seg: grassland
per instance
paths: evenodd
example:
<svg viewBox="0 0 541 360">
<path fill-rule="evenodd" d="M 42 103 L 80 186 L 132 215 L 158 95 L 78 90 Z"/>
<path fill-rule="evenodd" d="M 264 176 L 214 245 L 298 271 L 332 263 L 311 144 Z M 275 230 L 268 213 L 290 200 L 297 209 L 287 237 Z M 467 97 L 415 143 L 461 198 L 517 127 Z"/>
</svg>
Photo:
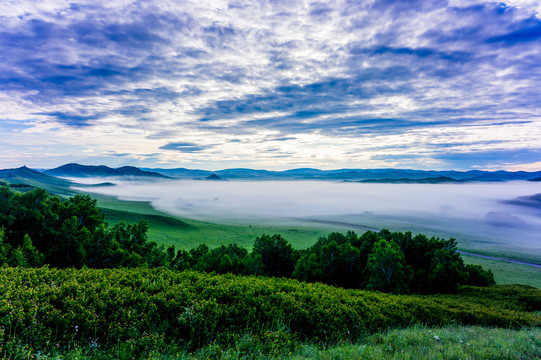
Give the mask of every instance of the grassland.
<svg viewBox="0 0 541 360">
<path fill-rule="evenodd" d="M 247 334 L 226 348 L 212 344 L 193 352 L 169 347 L 159 351 L 151 351 L 145 355 L 148 360 L 181 360 L 218 359 L 231 360 L 235 359 L 274 360 L 282 359 L 299 360 L 315 359 L 320 360 L 342 360 L 363 359 L 378 360 L 383 359 L 396 360 L 409 359 L 413 360 L 424 359 L 468 359 L 491 360 L 536 359 L 541 358 L 541 329 L 535 328 L 517 330 L 474 326 L 462 326 L 453 325 L 435 328 L 416 326 L 404 329 L 395 329 L 369 336 L 355 343 L 347 342 L 326 346 L 319 344 L 301 344 L 291 349 L 274 348 L 264 349 L 253 335 Z M 66 351 L 54 350 L 47 354 L 42 353 L 38 357 L 30 348 L 20 347 L 12 352 L 13 359 L 70 360 L 110 359 L 113 353 L 117 359 L 131 359 L 135 357 L 134 351 L 124 344 L 120 344 L 105 352 L 95 348 L 79 347 Z"/>
<path fill-rule="evenodd" d="M 474 264 L 483 266 L 483 268 L 490 269 L 493 273 L 498 284 L 525 284 L 539 288 L 541 288 L 541 269 L 525 265 L 517 264 L 504 261 L 485 259 L 463 254 L 461 255 L 466 264 Z"/>
<path fill-rule="evenodd" d="M 120 221 L 131 222 L 142 220 L 148 221 L 149 227 L 149 239 L 165 246 L 173 245 L 178 249 L 183 249 L 187 250 L 203 243 L 212 248 L 221 245 L 234 243 L 246 248 L 251 248 L 256 237 L 265 234 L 273 234 L 278 233 L 285 237 L 296 248 L 300 249 L 308 247 L 314 243 L 320 236 L 324 236 L 333 231 L 346 231 L 347 227 L 339 226 L 325 225 L 306 223 L 285 219 L 279 223 L 275 221 L 266 223 L 257 222 L 252 225 L 223 224 L 187 219 L 176 218 L 155 210 L 148 202 L 124 201 L 101 195 L 91 195 L 98 200 L 98 205 L 104 210 L 108 222 L 114 224 Z"/>
</svg>

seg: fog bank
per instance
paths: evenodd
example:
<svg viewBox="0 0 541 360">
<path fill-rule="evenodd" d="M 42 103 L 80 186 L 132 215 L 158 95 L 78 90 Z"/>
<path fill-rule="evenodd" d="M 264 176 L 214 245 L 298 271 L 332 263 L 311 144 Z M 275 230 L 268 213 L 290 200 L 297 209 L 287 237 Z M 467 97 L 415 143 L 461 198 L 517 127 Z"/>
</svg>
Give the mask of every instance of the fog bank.
<svg viewBox="0 0 541 360">
<path fill-rule="evenodd" d="M 171 181 L 133 182 L 116 181 L 117 186 L 79 190 L 115 196 L 123 200 L 149 201 L 156 209 L 172 215 L 196 219 L 252 223 L 258 218 L 313 217 L 319 219 L 345 219 L 352 223 L 362 222 L 365 226 L 385 225 L 385 218 L 390 220 L 389 226 L 398 219 L 421 228 L 432 228 L 457 237 L 478 232 L 477 238 L 488 241 L 505 242 L 511 245 L 541 250 L 541 209 L 501 203 L 522 196 L 528 196 L 541 192 L 541 183 L 523 181 L 496 183 L 438 184 L 385 184 L 309 181 L 209 181 L 173 180 Z M 365 223 L 374 220 L 377 224 Z"/>
</svg>

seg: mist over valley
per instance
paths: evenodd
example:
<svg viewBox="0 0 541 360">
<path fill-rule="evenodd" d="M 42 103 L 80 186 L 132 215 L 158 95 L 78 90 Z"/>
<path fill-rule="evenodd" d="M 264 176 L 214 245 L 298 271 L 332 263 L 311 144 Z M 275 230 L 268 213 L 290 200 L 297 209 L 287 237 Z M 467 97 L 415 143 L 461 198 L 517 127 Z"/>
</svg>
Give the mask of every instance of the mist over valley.
<svg viewBox="0 0 541 360">
<path fill-rule="evenodd" d="M 541 232 L 541 212 L 538 208 L 511 201 L 541 193 L 540 183 L 523 181 L 480 183 L 440 184 L 389 184 L 319 181 L 205 181 L 187 180 L 125 181 L 117 179 L 112 181 L 116 186 L 85 188 L 74 188 L 82 191 L 114 196 L 122 200 L 137 201 L 149 201 L 155 209 L 174 216 L 208 221 L 249 225 L 258 223 L 292 221 L 304 222 L 337 223 L 348 226 L 361 232 L 363 228 L 388 228 L 392 230 L 408 230 L 431 233 L 437 236 L 457 238 L 460 246 L 470 249 L 510 251 L 534 254 L 541 259 L 541 246 L 539 236 Z M 101 183 L 103 179 L 87 179 L 85 183 Z"/>
</svg>

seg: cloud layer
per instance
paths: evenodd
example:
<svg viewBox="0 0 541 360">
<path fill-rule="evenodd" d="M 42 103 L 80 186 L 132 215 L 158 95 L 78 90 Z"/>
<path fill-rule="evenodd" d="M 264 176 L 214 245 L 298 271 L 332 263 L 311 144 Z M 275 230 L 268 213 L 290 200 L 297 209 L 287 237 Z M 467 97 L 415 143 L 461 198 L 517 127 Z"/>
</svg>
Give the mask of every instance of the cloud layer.
<svg viewBox="0 0 541 360">
<path fill-rule="evenodd" d="M 75 4 L 64 0 L 12 1 L 0 3 L 0 137 L 0 164 L 4 167 L 26 164 L 36 167 L 56 166 L 69 161 L 115 165 L 221 168 L 242 166 L 264 168 L 321 167 L 402 167 L 444 169 L 497 168 L 532 169 L 540 164 L 539 143 L 541 136 L 541 20 L 538 3 L 526 0 L 504 3 L 464 1 L 211 1 L 110 1 L 100 4 L 87 0 Z"/>
</svg>

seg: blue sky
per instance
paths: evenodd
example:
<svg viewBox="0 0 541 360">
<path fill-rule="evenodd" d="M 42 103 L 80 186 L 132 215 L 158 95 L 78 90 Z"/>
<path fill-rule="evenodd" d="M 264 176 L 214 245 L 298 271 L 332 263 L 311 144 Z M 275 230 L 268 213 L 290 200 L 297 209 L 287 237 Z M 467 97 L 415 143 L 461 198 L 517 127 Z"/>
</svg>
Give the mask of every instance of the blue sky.
<svg viewBox="0 0 541 360">
<path fill-rule="evenodd" d="M 526 0 L 503 3 L 470 0 L 444 1 L 363 1 L 359 0 L 315 1 L 274 0 L 260 1 L 207 1 L 49 0 L 33 1 L 2 0 L 0 8 L 0 168 L 27 166 L 44 169 L 67 163 L 218 169 L 237 167 L 284 169 L 302 167 L 331 168 L 380 168 L 541 170 L 541 6 L 538 1 Z"/>
</svg>

